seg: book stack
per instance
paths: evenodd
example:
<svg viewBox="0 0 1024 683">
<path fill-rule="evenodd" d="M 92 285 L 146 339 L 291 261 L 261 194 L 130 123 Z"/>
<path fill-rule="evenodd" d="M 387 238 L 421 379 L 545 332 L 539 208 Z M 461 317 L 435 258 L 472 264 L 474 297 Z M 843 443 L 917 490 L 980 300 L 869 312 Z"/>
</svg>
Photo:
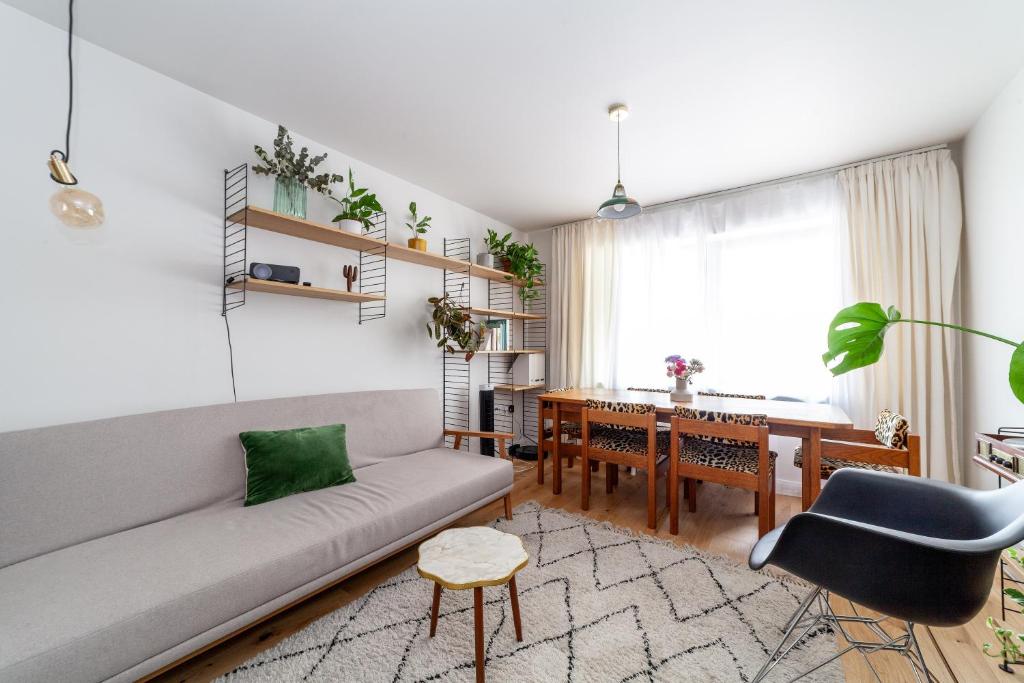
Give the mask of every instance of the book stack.
<svg viewBox="0 0 1024 683">
<path fill-rule="evenodd" d="M 493 320 L 485 322 L 485 327 L 484 338 L 480 348 L 483 351 L 504 351 L 510 349 L 509 320 Z"/>
</svg>

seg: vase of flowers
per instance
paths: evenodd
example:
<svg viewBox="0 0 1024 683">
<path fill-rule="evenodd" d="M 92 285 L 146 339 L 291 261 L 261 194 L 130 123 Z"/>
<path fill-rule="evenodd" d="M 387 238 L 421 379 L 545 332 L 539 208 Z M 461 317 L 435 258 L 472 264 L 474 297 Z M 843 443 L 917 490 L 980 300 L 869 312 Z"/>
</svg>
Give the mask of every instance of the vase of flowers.
<svg viewBox="0 0 1024 683">
<path fill-rule="evenodd" d="M 681 356 L 673 354 L 665 358 L 667 376 L 675 378 L 675 388 L 670 395 L 672 400 L 678 402 L 689 402 L 693 401 L 693 395 L 689 388 L 689 383 L 693 375 L 704 371 L 704 366 L 698 359 L 692 358 L 688 361 Z"/>
</svg>

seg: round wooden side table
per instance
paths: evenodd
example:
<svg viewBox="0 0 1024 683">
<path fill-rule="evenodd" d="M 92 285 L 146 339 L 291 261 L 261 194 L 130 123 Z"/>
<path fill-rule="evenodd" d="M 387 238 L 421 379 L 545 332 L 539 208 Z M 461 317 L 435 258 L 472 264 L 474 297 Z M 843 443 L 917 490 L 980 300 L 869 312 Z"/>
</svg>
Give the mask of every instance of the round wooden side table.
<svg viewBox="0 0 1024 683">
<path fill-rule="evenodd" d="M 483 587 L 508 585 L 517 642 L 522 640 L 522 627 L 515 578 L 515 574 L 528 564 L 528 555 L 519 537 L 487 527 L 449 528 L 420 545 L 417 568 L 420 575 L 435 582 L 431 613 L 430 637 L 435 636 L 442 588 L 453 590 L 474 589 L 474 627 L 476 680 L 481 683 L 485 680 L 484 666 L 483 615 Z"/>
</svg>

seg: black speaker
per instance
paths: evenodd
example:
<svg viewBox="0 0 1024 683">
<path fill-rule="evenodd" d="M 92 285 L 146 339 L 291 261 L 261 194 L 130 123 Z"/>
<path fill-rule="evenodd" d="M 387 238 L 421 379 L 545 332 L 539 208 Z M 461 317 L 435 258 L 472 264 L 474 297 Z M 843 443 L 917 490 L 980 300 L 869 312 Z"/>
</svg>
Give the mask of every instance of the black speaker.
<svg viewBox="0 0 1024 683">
<path fill-rule="evenodd" d="M 300 282 L 300 269 L 296 266 L 289 266 L 255 262 L 250 264 L 249 276 L 256 279 L 296 284 Z"/>
<path fill-rule="evenodd" d="M 494 431 L 494 390 L 492 385 L 482 385 L 479 394 L 479 427 L 480 431 Z M 487 455 L 493 457 L 495 453 L 494 440 L 481 438 L 480 440 L 480 454 Z"/>
</svg>

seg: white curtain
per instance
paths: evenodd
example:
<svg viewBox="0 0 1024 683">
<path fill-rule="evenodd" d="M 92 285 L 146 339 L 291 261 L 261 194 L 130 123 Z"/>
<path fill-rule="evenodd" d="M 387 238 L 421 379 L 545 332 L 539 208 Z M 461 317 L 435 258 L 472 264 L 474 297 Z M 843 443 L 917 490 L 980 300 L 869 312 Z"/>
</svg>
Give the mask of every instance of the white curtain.
<svg viewBox="0 0 1024 683">
<path fill-rule="evenodd" d="M 838 173 L 848 216 L 844 238 L 844 302 L 875 301 L 886 307 L 894 304 L 905 317 L 957 324 L 961 323 L 957 278 L 959 260 L 962 213 L 958 172 L 948 150 L 939 150 L 861 165 Z M 959 332 L 911 324 L 898 324 L 887 332 L 881 363 L 844 375 L 837 398 L 858 425 L 869 425 L 879 410 L 886 407 L 902 412 L 910 422 L 912 432 L 922 435 L 922 471 L 926 476 L 956 482 L 961 481 L 959 424 L 961 413 L 961 338 Z"/>
<path fill-rule="evenodd" d="M 834 175 L 771 186 L 651 211 L 626 221 L 585 221 L 556 229 L 553 234 L 552 373 L 554 382 L 563 385 L 668 387 L 662 359 L 672 353 L 702 359 L 708 370 L 696 380 L 698 388 L 789 396 L 810 400 L 826 400 L 831 392 L 831 377 L 821 362 L 828 322 L 839 308 L 841 287 L 838 250 L 837 186 Z M 596 316 L 588 326 L 588 311 Z"/>
</svg>

